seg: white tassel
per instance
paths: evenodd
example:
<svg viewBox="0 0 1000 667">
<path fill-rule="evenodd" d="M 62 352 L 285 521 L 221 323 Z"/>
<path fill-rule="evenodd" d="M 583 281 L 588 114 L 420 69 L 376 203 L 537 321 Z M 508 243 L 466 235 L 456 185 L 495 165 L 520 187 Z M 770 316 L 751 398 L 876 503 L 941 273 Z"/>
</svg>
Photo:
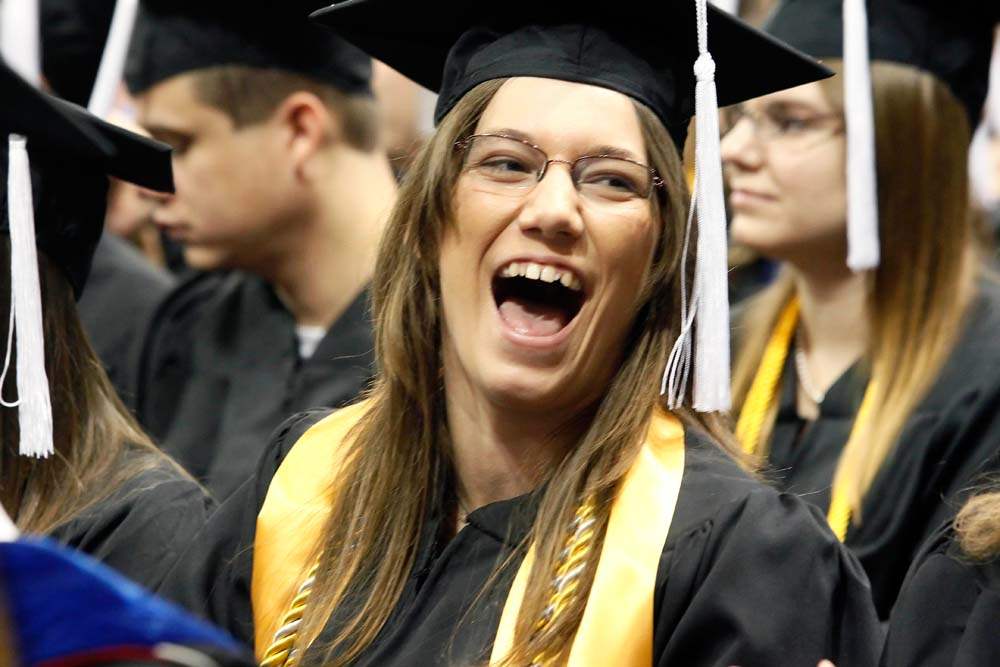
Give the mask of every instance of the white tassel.
<svg viewBox="0 0 1000 667">
<path fill-rule="evenodd" d="M 689 313 L 681 311 L 685 326 L 669 360 L 661 390 L 668 390 L 668 401 L 675 408 L 684 394 L 691 354 L 689 318 L 696 318 L 693 373 L 693 408 L 701 412 L 724 411 L 731 407 L 730 388 L 729 310 L 728 298 L 727 241 L 714 62 L 708 50 L 706 0 L 695 0 L 699 56 L 694 65 L 696 80 L 696 153 L 694 206 L 698 224 L 697 259 Z"/>
<path fill-rule="evenodd" d="M 113 107 L 120 86 L 129 44 L 134 26 L 139 0 L 117 0 L 107 40 L 87 109 L 100 118 L 107 118 Z"/>
<path fill-rule="evenodd" d="M 712 0 L 712 3 L 716 6 L 730 14 L 738 15 L 741 3 L 740 0 Z"/>
<path fill-rule="evenodd" d="M 23 78 L 36 87 L 40 86 L 42 79 L 40 61 L 40 38 L 37 0 L 0 0 L 0 51 L 5 62 Z"/>
<path fill-rule="evenodd" d="M 982 121 L 974 133 L 968 156 L 970 183 L 973 198 L 982 209 L 988 210 L 1000 205 L 1000 183 L 996 182 L 997 176 L 994 172 L 992 156 L 991 135 L 1000 133 L 1000 35 L 994 44 L 989 77 L 989 95 L 986 102 Z"/>
<path fill-rule="evenodd" d="M 45 368 L 41 297 L 36 245 L 30 174 L 25 138 L 12 134 L 9 139 L 9 165 L 7 191 L 11 250 L 11 298 L 15 324 L 8 331 L 9 337 L 16 333 L 17 355 L 17 379 L 20 439 L 19 453 L 26 456 L 45 458 L 53 453 L 53 422 L 48 380 Z"/>
<path fill-rule="evenodd" d="M 865 0 L 844 0 L 843 7 L 843 46 L 845 117 L 847 136 L 847 206 L 848 266 L 855 272 L 873 269 L 879 265 L 880 257 L 874 118 L 868 44 L 868 32 Z"/>
</svg>

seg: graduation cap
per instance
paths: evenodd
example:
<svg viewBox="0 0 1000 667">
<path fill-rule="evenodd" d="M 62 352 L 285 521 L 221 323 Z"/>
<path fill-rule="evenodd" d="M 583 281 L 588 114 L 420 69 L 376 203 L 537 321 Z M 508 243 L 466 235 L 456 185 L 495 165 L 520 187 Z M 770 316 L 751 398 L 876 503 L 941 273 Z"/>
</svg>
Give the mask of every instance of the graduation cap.
<svg viewBox="0 0 1000 667">
<path fill-rule="evenodd" d="M 994 25 L 1000 18 L 1000 5 L 993 0 L 953 0 L 949 2 L 925 0 L 784 0 L 769 20 L 766 29 L 769 33 L 818 58 L 839 58 L 844 60 L 845 111 L 848 155 L 848 265 L 855 271 L 872 269 L 879 265 L 878 221 L 874 126 L 869 64 L 871 60 L 887 61 L 911 66 L 934 75 L 949 88 L 964 106 L 974 128 L 980 115 L 986 95 L 990 54 Z"/>
<path fill-rule="evenodd" d="M 302 74 L 349 94 L 370 94 L 371 62 L 365 54 L 310 23 L 308 14 L 323 4 L 317 0 L 286 0 L 282 2 L 236 2 L 232 0 L 143 0 L 126 67 L 126 82 L 132 92 L 138 94 L 166 79 L 186 72 L 218 66 L 237 65 L 259 68 L 275 68 Z"/>
<path fill-rule="evenodd" d="M 37 90 L 10 68 L 0 62 L 0 133 L 10 138 L 0 150 L 0 168 L 4 185 L 0 199 L 0 225 L 11 241 L 11 268 L 12 302 L 7 350 L 16 329 L 18 402 L 9 403 L 0 395 L 0 404 L 19 408 L 21 454 L 45 457 L 53 452 L 51 407 L 45 371 L 40 289 L 36 247 L 61 269 L 78 298 L 83 289 L 96 246 L 104 226 L 108 174 L 154 190 L 173 191 L 169 146 L 106 123 L 83 109 Z M 2 388 L 10 358 L 8 352 L 0 382 Z"/>
<path fill-rule="evenodd" d="M 682 148 L 691 116 L 697 116 L 695 202 L 699 228 L 697 262 L 690 311 L 684 306 L 685 329 L 678 340 L 664 376 L 663 390 L 672 406 L 680 405 L 691 364 L 692 335 L 697 336 L 693 373 L 695 409 L 705 411 L 727 410 L 730 404 L 726 235 L 718 129 L 717 107 L 830 76 L 830 72 L 816 62 L 701 0 L 660 0 L 611 5 L 565 1 L 512 0 L 503 4 L 459 2 L 413 3 L 384 0 L 347 0 L 312 14 L 314 19 L 416 82 L 439 93 L 435 116 L 439 122 L 469 90 L 488 80 L 521 76 L 544 77 L 599 86 L 625 94 L 649 107 L 665 125 L 678 148 Z M 692 329 L 696 311 L 699 325 Z"/>
</svg>

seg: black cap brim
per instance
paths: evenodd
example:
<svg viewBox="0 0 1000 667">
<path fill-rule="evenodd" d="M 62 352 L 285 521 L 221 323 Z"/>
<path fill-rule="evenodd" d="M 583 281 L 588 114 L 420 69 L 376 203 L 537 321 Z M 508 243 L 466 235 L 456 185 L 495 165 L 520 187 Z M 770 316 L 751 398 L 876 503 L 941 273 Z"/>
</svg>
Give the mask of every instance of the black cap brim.
<svg viewBox="0 0 1000 667">
<path fill-rule="evenodd" d="M 692 67 L 698 55 L 695 31 L 694 4 L 691 0 L 675 0 L 649 4 L 642 8 L 644 15 L 629 14 L 627 8 L 614 11 L 581 8 L 579 3 L 552 2 L 540 3 L 536 0 L 514 0 L 498 8 L 487 3 L 441 3 L 442 11 L 434 11 L 426 4 L 399 2 L 395 0 L 348 0 L 314 12 L 311 18 L 419 84 L 435 92 L 441 92 L 442 77 L 451 48 L 470 26 L 500 21 L 512 24 L 545 23 L 600 19 L 603 26 L 612 23 L 624 24 L 645 51 L 660 45 L 676 59 L 679 50 L 690 65 L 683 76 L 690 77 L 692 93 L 694 82 Z M 833 72 L 812 58 L 718 9 L 709 5 L 708 26 L 709 48 L 716 63 L 718 105 L 724 106 L 832 76 Z"/>
</svg>

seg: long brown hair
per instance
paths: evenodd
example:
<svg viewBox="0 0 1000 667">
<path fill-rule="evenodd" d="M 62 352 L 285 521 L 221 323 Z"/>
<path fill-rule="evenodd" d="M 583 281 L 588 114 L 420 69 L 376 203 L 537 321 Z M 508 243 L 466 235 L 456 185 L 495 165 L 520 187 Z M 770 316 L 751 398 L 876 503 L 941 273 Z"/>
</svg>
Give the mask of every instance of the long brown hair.
<svg viewBox="0 0 1000 667">
<path fill-rule="evenodd" d="M 54 455 L 42 460 L 18 455 L 19 429 L 17 408 L 0 407 L 0 501 L 21 531 L 38 534 L 46 534 L 113 493 L 134 476 L 166 459 L 142 431 L 118 397 L 82 328 L 71 286 L 62 273 L 43 253 L 39 253 L 45 344 L 45 359 L 53 411 Z M 0 239 L 0 312 L 10 313 L 10 238 Z M 3 390 L 4 397 L 16 397 L 15 373 L 9 372 Z M 16 368 L 16 355 L 12 355 L 10 367 Z M 3 342 L 8 339 L 5 325 L 2 329 Z"/>
<path fill-rule="evenodd" d="M 372 288 L 379 375 L 369 395 L 371 406 L 349 440 L 334 492 L 330 516 L 317 549 L 322 555 L 310 606 L 306 611 L 297 647 L 304 649 L 314 642 L 337 609 L 351 608 L 351 616 L 338 623 L 331 643 L 306 653 L 307 659 L 334 665 L 349 664 L 373 641 L 396 605 L 412 566 L 421 526 L 436 489 L 446 482 L 450 469 L 441 369 L 438 252 L 445 227 L 452 224 L 452 194 L 462 165 L 454 144 L 472 133 L 477 121 L 504 80 L 493 80 L 474 88 L 457 104 L 419 154 L 404 183 L 383 238 Z M 680 327 L 680 265 L 688 199 L 677 151 L 660 121 L 645 106 L 635 105 L 651 162 L 666 182 L 664 195 L 652 203 L 654 216 L 662 220 L 662 232 L 621 365 L 596 407 L 586 433 L 549 476 L 534 523 L 519 552 L 531 541 L 537 552 L 515 631 L 515 652 L 506 659 L 509 664 L 528 664 L 536 654 L 565 655 L 579 624 L 600 551 L 598 538 L 588 555 L 576 598 L 539 633 L 533 629 L 542 612 L 576 510 L 585 498 L 597 499 L 597 534 L 603 536 L 609 513 L 609 501 L 639 449 L 658 396 L 660 374 Z M 738 456 L 717 416 L 678 412 L 686 424 L 714 436 Z"/>
<path fill-rule="evenodd" d="M 885 460 L 890 456 L 905 422 L 932 385 L 958 338 L 983 263 L 968 197 L 966 162 L 970 132 L 964 109 L 941 81 L 912 67 L 876 61 L 871 66 L 874 93 L 881 265 L 867 276 L 867 309 L 871 334 L 865 360 L 876 388 L 870 413 L 878 415 L 846 443 L 834 479 L 845 482 L 854 519 L 860 521 L 862 499 Z M 777 318 L 796 288 L 788 271 L 748 304 L 740 329 L 741 344 L 734 368 L 734 402 L 738 411 L 744 402 Z M 842 112 L 842 78 L 836 77 L 821 83 L 834 108 Z M 767 443 L 775 421 L 776 405 L 772 405 L 760 439 Z M 827 63 L 839 70 L 840 63 Z"/>
</svg>

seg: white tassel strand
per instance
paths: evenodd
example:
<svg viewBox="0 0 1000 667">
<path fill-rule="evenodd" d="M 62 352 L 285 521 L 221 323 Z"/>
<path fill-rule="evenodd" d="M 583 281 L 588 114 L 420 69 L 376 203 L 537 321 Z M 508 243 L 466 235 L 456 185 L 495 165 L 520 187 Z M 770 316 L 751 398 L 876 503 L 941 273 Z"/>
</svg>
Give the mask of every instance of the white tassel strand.
<svg viewBox="0 0 1000 667">
<path fill-rule="evenodd" d="M 693 408 L 700 412 L 726 411 L 731 407 L 727 241 L 714 61 L 708 49 L 707 0 L 695 0 L 697 33 L 699 56 L 694 65 L 696 120 L 696 156 L 693 206 L 697 217 L 698 232 L 695 274 L 689 310 L 682 305 L 683 329 L 671 352 L 661 387 L 661 393 L 668 393 L 668 407 L 678 408 L 684 396 L 690 369 L 693 380 Z M 694 345 L 690 341 L 692 321 L 694 325 Z M 691 368 L 692 346 L 694 360 Z"/>
<path fill-rule="evenodd" d="M 969 164 L 970 185 L 973 198 L 980 207 L 987 210 L 1000 206 L 1000 183 L 996 182 L 991 154 L 992 148 L 992 136 L 1000 133 L 1000 33 L 997 34 L 992 53 L 989 78 L 989 94 L 986 102 L 982 121 L 976 130 L 970 147 L 968 160 Z"/>
<path fill-rule="evenodd" d="M 107 118 L 113 107 L 120 87 L 128 48 L 135 22 L 138 5 L 138 0 L 117 0 L 107 40 L 87 109 L 100 118 Z"/>
<path fill-rule="evenodd" d="M 706 0 L 696 0 L 699 56 L 694 66 L 696 81 L 696 177 L 694 202 L 698 222 L 697 261 L 693 291 L 697 299 L 693 400 L 694 409 L 701 412 L 724 411 L 730 409 L 730 367 L 727 239 L 714 61 L 708 49 Z"/>
<path fill-rule="evenodd" d="M 865 0 L 843 0 L 843 46 L 845 117 L 847 137 L 847 175 L 848 204 L 847 221 L 848 249 L 847 264 L 852 271 L 858 272 L 873 269 L 879 265 L 880 257 L 874 118 L 869 58 L 867 16 Z"/>
<path fill-rule="evenodd" d="M 19 454 L 31 457 L 45 458 L 53 453 L 53 423 L 48 381 L 45 368 L 41 297 L 28 156 L 25 138 L 12 134 L 9 139 L 9 165 L 7 191 L 11 250 L 11 298 L 15 324 L 8 332 L 9 337 L 16 334 L 17 363 L 18 413 L 20 435 Z"/>
<path fill-rule="evenodd" d="M 38 0 L 1 0 L 0 5 L 0 53 L 7 64 L 24 79 L 36 87 L 40 86 L 42 80 L 40 60 L 40 39 L 38 9 Z"/>
</svg>

